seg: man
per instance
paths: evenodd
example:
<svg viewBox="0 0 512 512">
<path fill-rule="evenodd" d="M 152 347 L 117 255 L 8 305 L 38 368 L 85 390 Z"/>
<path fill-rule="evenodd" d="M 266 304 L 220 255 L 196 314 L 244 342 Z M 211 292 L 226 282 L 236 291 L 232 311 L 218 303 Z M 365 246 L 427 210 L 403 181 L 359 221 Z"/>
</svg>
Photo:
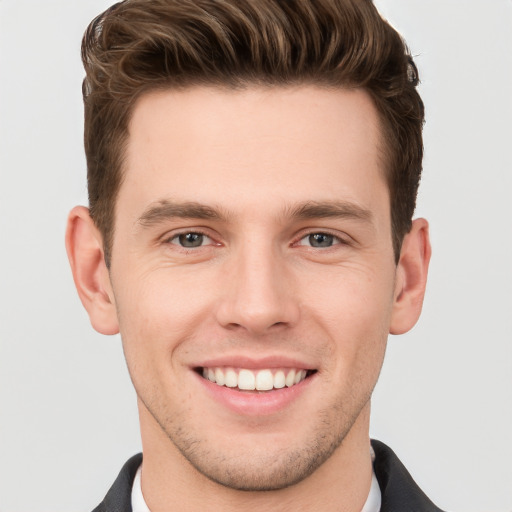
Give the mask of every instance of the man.
<svg viewBox="0 0 512 512">
<path fill-rule="evenodd" d="M 67 248 L 78 292 L 95 329 L 104 334 L 121 333 L 126 360 L 138 398 L 143 454 L 129 460 L 97 511 L 296 510 L 347 511 L 439 511 L 419 489 L 389 447 L 369 440 L 370 398 L 382 366 L 388 333 L 405 333 L 416 323 L 421 310 L 430 255 L 427 221 L 412 219 L 421 170 L 423 106 L 415 88 L 418 81 L 415 67 L 399 35 L 378 14 L 370 0 L 234 1 L 126 0 L 93 20 L 83 41 L 85 132 L 90 208 L 73 208 L 68 221 Z"/>
</svg>

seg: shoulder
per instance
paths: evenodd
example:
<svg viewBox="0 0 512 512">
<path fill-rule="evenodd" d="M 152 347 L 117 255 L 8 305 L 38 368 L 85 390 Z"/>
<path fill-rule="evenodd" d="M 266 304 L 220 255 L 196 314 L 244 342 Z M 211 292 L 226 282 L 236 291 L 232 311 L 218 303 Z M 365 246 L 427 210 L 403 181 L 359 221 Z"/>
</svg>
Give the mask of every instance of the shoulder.
<svg viewBox="0 0 512 512">
<path fill-rule="evenodd" d="M 425 494 L 419 487 L 394 452 L 390 448 L 380 441 L 372 440 L 372 446 L 375 452 L 374 470 L 382 493 L 382 501 L 381 512 L 442 512 Z"/>
<path fill-rule="evenodd" d="M 142 454 L 137 454 L 129 459 L 122 468 L 117 478 L 112 486 L 109 490 L 104 499 L 92 512 L 131 512 L 131 492 L 134 479 L 137 471 L 142 462 Z"/>
</svg>

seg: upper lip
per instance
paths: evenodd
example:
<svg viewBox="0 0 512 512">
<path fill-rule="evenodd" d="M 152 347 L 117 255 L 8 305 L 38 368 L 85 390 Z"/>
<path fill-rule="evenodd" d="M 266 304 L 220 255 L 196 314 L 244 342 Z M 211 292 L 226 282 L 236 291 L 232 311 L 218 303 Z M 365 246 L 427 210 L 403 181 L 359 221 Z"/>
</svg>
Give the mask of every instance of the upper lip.
<svg viewBox="0 0 512 512">
<path fill-rule="evenodd" d="M 204 360 L 194 365 L 195 368 L 199 367 L 203 368 L 228 367 L 250 369 L 255 369 L 292 368 L 307 369 L 311 370 L 316 369 L 316 366 L 301 359 L 288 356 L 276 355 L 261 357 L 252 357 L 245 355 L 232 355 L 212 358 Z"/>
</svg>

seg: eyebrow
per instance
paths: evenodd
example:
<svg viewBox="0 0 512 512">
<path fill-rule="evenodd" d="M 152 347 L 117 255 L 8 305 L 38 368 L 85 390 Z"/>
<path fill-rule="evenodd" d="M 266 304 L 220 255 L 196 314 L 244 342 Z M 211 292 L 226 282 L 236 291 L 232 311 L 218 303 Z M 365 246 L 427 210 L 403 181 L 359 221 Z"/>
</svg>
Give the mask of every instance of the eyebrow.
<svg viewBox="0 0 512 512">
<path fill-rule="evenodd" d="M 202 219 L 209 220 L 224 220 L 225 216 L 218 210 L 209 206 L 194 202 L 186 202 L 178 203 L 167 200 L 162 200 L 154 204 L 150 205 L 139 218 L 137 222 L 143 226 L 150 226 L 174 218 Z"/>
<path fill-rule="evenodd" d="M 137 220 L 138 224 L 147 227 L 175 218 L 196 219 L 226 221 L 229 215 L 214 207 L 195 202 L 175 202 L 168 200 L 161 200 L 150 205 Z M 303 220 L 326 218 L 337 218 L 358 220 L 368 222 L 372 221 L 372 212 L 352 202 L 340 201 L 307 201 L 284 209 L 283 217 L 292 219 Z"/>
<path fill-rule="evenodd" d="M 373 216 L 371 211 L 351 202 L 341 201 L 324 201 L 320 202 L 314 201 L 308 201 L 292 208 L 286 213 L 292 218 L 296 218 L 300 220 L 306 220 L 318 218 L 337 218 L 358 220 L 368 222 L 372 221 Z"/>
</svg>

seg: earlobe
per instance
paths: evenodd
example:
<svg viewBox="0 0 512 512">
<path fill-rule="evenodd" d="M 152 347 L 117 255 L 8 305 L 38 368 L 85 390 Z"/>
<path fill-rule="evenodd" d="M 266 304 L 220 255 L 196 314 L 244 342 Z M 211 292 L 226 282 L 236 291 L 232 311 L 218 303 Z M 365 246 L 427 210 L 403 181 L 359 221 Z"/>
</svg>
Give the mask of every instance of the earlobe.
<svg viewBox="0 0 512 512">
<path fill-rule="evenodd" d="M 100 333 L 109 335 L 118 333 L 119 331 L 116 309 L 108 271 L 105 263 L 101 236 L 89 214 L 89 209 L 78 205 L 69 213 L 66 234 L 66 248 L 72 271 L 75 284 L 81 301 L 88 313 L 92 326 Z"/>
<path fill-rule="evenodd" d="M 428 228 L 428 222 L 424 219 L 415 219 L 410 231 L 404 238 L 397 270 L 395 291 L 390 330 L 390 334 L 402 334 L 408 331 L 416 324 L 421 312 L 425 292 L 428 269 L 431 253 L 431 249 Z"/>
</svg>

